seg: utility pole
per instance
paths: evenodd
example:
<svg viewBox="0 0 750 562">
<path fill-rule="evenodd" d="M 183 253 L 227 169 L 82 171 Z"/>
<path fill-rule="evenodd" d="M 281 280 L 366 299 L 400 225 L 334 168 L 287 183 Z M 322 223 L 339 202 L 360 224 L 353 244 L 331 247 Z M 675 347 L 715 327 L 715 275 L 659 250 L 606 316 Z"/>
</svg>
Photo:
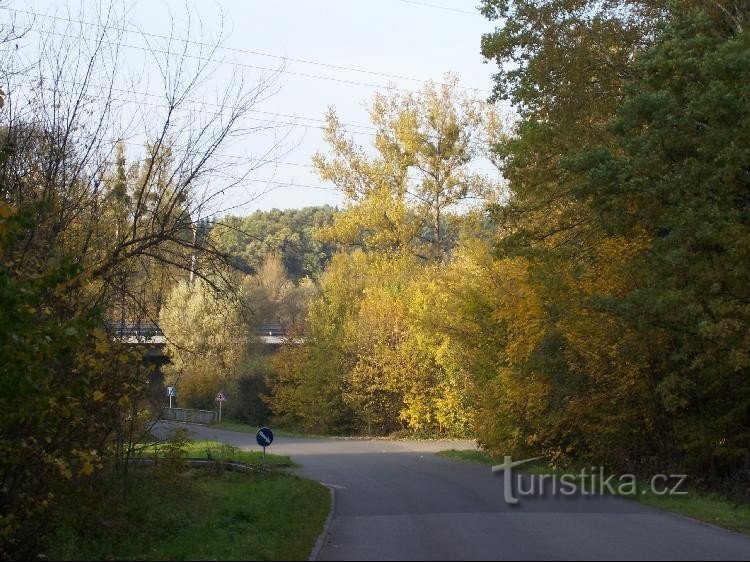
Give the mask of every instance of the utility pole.
<svg viewBox="0 0 750 562">
<path fill-rule="evenodd" d="M 191 261 L 189 282 L 191 286 L 193 285 L 197 263 L 197 241 L 198 227 L 200 219 L 198 219 L 198 222 L 192 224 L 193 237 Z"/>
</svg>

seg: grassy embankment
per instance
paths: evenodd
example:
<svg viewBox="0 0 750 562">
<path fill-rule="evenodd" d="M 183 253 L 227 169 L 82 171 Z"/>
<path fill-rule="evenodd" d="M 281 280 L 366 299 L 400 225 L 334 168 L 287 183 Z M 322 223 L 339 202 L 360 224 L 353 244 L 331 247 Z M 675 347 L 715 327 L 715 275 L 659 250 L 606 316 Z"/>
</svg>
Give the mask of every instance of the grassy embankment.
<svg viewBox="0 0 750 562">
<path fill-rule="evenodd" d="M 622 496 L 656 508 L 672 512 L 746 534 L 750 534 L 750 504 L 736 504 L 718 495 L 709 493 L 699 490 L 689 489 L 686 496 L 657 495 L 650 492 L 650 486 L 639 485 L 639 491 L 644 492 L 633 495 Z M 465 451 L 450 450 L 437 453 L 442 456 L 453 460 L 482 463 L 489 466 L 503 463 L 502 459 L 495 458 L 483 451 Z M 562 473 L 552 469 L 545 462 L 537 461 L 517 469 L 518 471 L 536 475 Z M 570 474 L 578 474 L 580 470 L 571 469 Z"/>
<path fill-rule="evenodd" d="M 222 429 L 246 433 L 254 434 L 259 430 L 260 426 L 229 420 L 225 420 L 210 425 L 211 428 Z M 315 435 L 272 427 L 272 429 L 274 436 L 291 438 L 306 437 L 330 437 L 332 436 L 319 435 Z"/>
<path fill-rule="evenodd" d="M 206 449 L 210 449 L 213 460 L 231 460 L 253 465 L 253 470 L 243 473 L 222 470 L 174 468 L 181 463 L 162 463 L 157 467 L 130 467 L 128 494 L 123 495 L 117 482 L 109 482 L 109 489 L 92 491 L 83 495 L 78 503 L 57 517 L 58 530 L 46 553 L 49 559 L 85 560 L 120 559 L 191 560 L 195 559 L 254 560 L 306 560 L 323 526 L 330 507 L 330 495 L 326 488 L 315 482 L 285 472 L 280 468 L 294 465 L 288 457 L 267 455 L 265 466 L 261 465 L 261 452 L 242 452 L 218 443 L 197 442 L 188 444 L 183 453 L 190 457 L 206 458 Z"/>
</svg>

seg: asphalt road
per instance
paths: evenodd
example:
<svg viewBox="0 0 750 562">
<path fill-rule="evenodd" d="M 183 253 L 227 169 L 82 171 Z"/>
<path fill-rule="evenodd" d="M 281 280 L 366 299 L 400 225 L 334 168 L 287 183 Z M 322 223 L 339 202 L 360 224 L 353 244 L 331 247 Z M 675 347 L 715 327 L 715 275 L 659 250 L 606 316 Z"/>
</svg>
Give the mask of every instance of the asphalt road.
<svg viewBox="0 0 750 562">
<path fill-rule="evenodd" d="M 321 482 L 335 490 L 335 507 L 331 525 L 317 560 L 641 560 L 750 560 L 750 538 L 622 499 L 607 496 L 564 498 L 557 496 L 522 498 L 518 506 L 509 506 L 504 502 L 502 478 L 483 465 L 451 461 L 434 455 L 436 451 L 452 448 L 473 448 L 470 442 L 400 442 L 375 440 L 295 439 L 277 437 L 269 452 L 288 455 L 303 466 L 299 474 Z M 196 438 L 213 439 L 249 449 L 257 449 L 254 435 L 190 425 Z"/>
</svg>

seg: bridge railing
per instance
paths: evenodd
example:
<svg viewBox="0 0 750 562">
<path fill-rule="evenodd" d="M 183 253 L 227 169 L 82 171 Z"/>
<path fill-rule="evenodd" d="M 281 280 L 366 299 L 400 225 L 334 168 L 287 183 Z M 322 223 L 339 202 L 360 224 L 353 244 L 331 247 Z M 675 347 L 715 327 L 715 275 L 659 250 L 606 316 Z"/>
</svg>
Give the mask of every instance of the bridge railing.
<svg viewBox="0 0 750 562">
<path fill-rule="evenodd" d="M 263 324 L 255 330 L 256 335 L 263 336 L 287 336 L 287 331 L 283 326 L 279 324 Z"/>
<path fill-rule="evenodd" d="M 161 329 L 158 325 L 149 323 L 143 324 L 125 324 L 108 322 L 106 325 L 109 332 L 122 338 L 127 337 L 151 338 L 164 335 Z"/>
<path fill-rule="evenodd" d="M 206 424 L 213 423 L 216 415 L 215 411 L 198 410 L 178 408 L 170 408 L 166 407 L 162 409 L 162 419 L 169 421 L 176 421 L 193 423 Z"/>
</svg>

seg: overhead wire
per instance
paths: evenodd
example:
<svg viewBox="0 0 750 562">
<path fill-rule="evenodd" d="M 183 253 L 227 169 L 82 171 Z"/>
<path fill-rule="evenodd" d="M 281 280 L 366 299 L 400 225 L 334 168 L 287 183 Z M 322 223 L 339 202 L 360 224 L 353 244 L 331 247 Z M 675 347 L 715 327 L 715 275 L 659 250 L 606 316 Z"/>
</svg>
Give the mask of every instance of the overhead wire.
<svg viewBox="0 0 750 562">
<path fill-rule="evenodd" d="M 284 126 L 310 128 L 314 129 L 325 130 L 327 122 L 323 119 L 270 111 L 250 109 L 246 112 L 292 119 L 300 119 L 319 123 L 323 125 L 311 125 L 289 121 L 278 121 L 249 117 L 248 119 L 258 122 Z M 373 126 L 343 122 L 339 122 L 345 129 L 347 134 L 363 135 L 373 137 L 377 136 L 378 129 Z M 182 101 L 188 104 L 193 104 L 197 107 L 205 106 L 218 108 L 222 111 L 215 112 L 214 116 L 224 115 L 224 111 L 236 111 L 240 107 L 187 98 Z M 127 89 L 91 84 L 90 87 L 125 94 L 154 98 L 162 98 L 164 94 L 157 94 L 131 89 Z M 143 102 L 139 100 L 120 98 L 112 101 L 139 103 L 143 103 L 150 106 L 168 110 L 169 106 L 162 104 Z M 59 79 L 60 83 L 83 87 L 90 85 L 79 81 Z M 98 96 L 94 94 L 86 94 L 86 96 L 96 99 L 108 100 L 105 96 Z M 26 73 L 17 73 L 16 76 L 21 76 L 32 79 L 37 77 Z M 184 111 L 190 111 L 190 107 L 180 107 Z M 356 129 L 367 129 L 368 131 L 351 130 Z M 478 149 L 478 144 L 473 146 Z"/>
<path fill-rule="evenodd" d="M 283 61 L 287 61 L 323 67 L 341 71 L 353 72 L 424 84 L 427 80 L 395 74 L 317 61 L 310 59 L 304 59 L 233 47 L 227 47 L 204 42 L 181 38 L 139 30 L 84 21 L 79 19 L 52 15 L 43 13 L 4 6 L 0 6 L 0 10 L 42 18 L 55 20 L 85 26 L 95 27 L 169 41 L 174 41 L 190 45 L 239 53 L 272 58 Z M 387 88 L 387 85 L 377 84 L 310 73 L 285 70 L 285 74 L 307 78 L 326 80 L 352 85 L 363 86 L 371 88 Z M 225 60 L 219 60 L 208 57 L 200 57 L 196 55 L 184 55 L 191 58 L 248 68 L 256 70 L 274 71 L 278 69 Z M 155 52 L 162 52 L 151 48 L 134 45 L 119 44 L 124 47 Z M 490 90 L 458 85 L 460 89 L 485 93 L 490 93 Z M 394 87 L 394 89 L 405 92 L 418 93 L 413 89 Z M 439 80 L 436 84 L 443 85 Z"/>
<path fill-rule="evenodd" d="M 234 52 L 266 57 L 340 70 L 415 82 L 424 82 L 416 78 L 359 68 L 333 64 L 307 59 L 296 58 L 232 47 L 219 46 L 203 42 L 108 25 L 83 21 L 79 19 L 50 15 L 32 11 L 0 6 L 0 10 L 72 23 L 84 26 L 90 26 L 171 41 Z M 285 74 L 331 81 L 374 88 L 383 88 L 383 85 L 300 72 L 284 70 Z M 208 62 L 213 62 L 258 70 L 277 71 L 277 69 L 182 53 L 180 56 Z M 324 119 L 260 110 L 247 110 L 251 113 L 322 123 L 326 123 Z M 256 180 L 260 183 L 293 187 L 301 187 L 334 191 L 341 191 L 337 188 L 287 182 Z M 99 39 L 106 44 L 113 44 L 121 47 L 165 54 L 169 56 L 177 53 L 153 48 L 127 44 L 120 42 L 116 43 Z M 344 127 L 356 129 L 366 129 L 373 132 L 347 130 L 348 133 L 375 136 L 377 129 L 372 126 L 341 122 Z M 400 0 L 404 3 L 459 12 L 474 14 L 474 12 L 418 1 Z M 249 118 L 258 122 L 284 126 L 298 126 L 309 128 L 326 129 L 323 126 Z M 206 106 L 212 106 L 224 110 L 235 110 L 239 108 L 215 103 L 185 99 L 186 102 Z M 269 163 L 310 168 L 315 168 L 310 164 L 261 159 L 260 163 Z M 112 87 L 107 89 L 116 92 L 132 94 L 148 97 L 162 97 L 161 95 L 122 89 Z M 81 38 L 52 31 L 36 30 L 40 33 L 54 34 L 73 39 Z M 217 154 L 218 157 L 237 159 L 250 159 L 249 157 Z M 477 91 L 488 91 L 459 85 L 461 89 Z M 60 81 L 78 86 L 88 85 L 73 81 Z M 394 88 L 402 91 L 417 93 L 405 88 Z M 164 105 L 148 103 L 148 105 L 165 108 Z M 113 101 L 127 102 L 136 100 L 118 99 Z M 87 96 L 104 98 L 87 94 Z"/>
<path fill-rule="evenodd" d="M 450 11 L 456 13 L 460 13 L 472 15 L 476 16 L 481 15 L 478 11 L 471 11 L 432 3 L 419 0 L 398 0 L 404 3 L 409 4 L 417 6 L 438 9 L 446 11 Z"/>
</svg>

